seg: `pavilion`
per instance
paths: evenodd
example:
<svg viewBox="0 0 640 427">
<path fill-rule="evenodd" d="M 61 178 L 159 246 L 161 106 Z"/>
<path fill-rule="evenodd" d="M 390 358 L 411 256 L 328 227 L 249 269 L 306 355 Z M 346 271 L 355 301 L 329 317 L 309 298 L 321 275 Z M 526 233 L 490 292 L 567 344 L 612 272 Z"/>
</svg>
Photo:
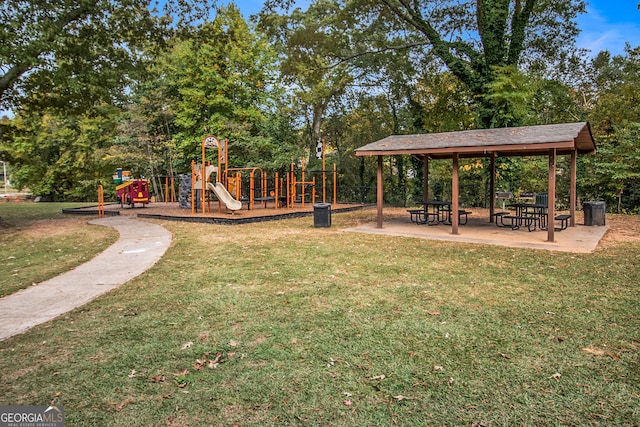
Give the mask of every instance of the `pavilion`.
<svg viewBox="0 0 640 427">
<path fill-rule="evenodd" d="M 495 195 L 495 161 L 496 157 L 517 156 L 548 156 L 548 213 L 547 241 L 554 242 L 554 230 L 556 182 L 556 159 L 558 155 L 570 155 L 570 214 L 569 227 L 575 227 L 577 158 L 578 154 L 594 154 L 596 149 L 589 122 L 572 123 L 519 127 L 475 130 L 427 134 L 405 135 L 393 135 L 366 145 L 356 149 L 356 156 L 377 156 L 377 228 L 383 228 L 383 156 L 396 155 L 413 155 L 423 160 L 424 175 L 423 190 L 425 199 L 428 193 L 429 160 L 452 159 L 451 234 L 459 234 L 458 197 L 459 170 L 458 165 L 460 158 L 490 158 L 490 194 Z M 494 206 L 490 203 L 490 220 L 494 220 Z"/>
</svg>

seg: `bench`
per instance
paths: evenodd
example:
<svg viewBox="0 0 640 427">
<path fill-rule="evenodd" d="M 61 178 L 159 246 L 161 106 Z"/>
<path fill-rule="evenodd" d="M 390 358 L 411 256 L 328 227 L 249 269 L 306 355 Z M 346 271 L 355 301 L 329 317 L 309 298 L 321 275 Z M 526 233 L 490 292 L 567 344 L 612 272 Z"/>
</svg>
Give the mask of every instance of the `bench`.
<svg viewBox="0 0 640 427">
<path fill-rule="evenodd" d="M 438 213 L 429 213 L 430 218 L 432 216 L 437 219 L 433 221 L 427 221 L 428 225 L 434 225 L 440 222 L 447 225 L 451 225 L 451 209 L 444 209 L 439 212 L 439 214 L 444 214 L 444 218 L 438 220 Z M 462 210 L 458 210 L 459 225 L 466 225 L 468 221 L 468 215 L 473 213 L 470 211 Z"/>
<path fill-rule="evenodd" d="M 425 212 L 425 209 L 411 209 L 406 211 L 410 213 L 411 221 L 417 224 L 423 224 L 434 225 L 438 223 L 437 218 L 437 213 Z M 433 220 L 429 219 L 433 218 Z"/>
<path fill-rule="evenodd" d="M 512 213 L 505 211 L 501 211 L 503 212 L 497 212 L 491 215 L 494 217 L 494 221 L 497 227 L 505 227 L 508 226 L 504 224 L 503 219 L 504 216 L 508 216 Z"/>
<path fill-rule="evenodd" d="M 560 222 L 560 226 L 559 228 L 555 228 L 556 231 L 560 231 L 565 230 L 568 226 L 568 221 L 571 217 L 571 215 L 563 214 L 555 216 L 555 220 L 559 220 Z"/>
<path fill-rule="evenodd" d="M 459 223 L 461 225 L 466 225 L 468 221 L 468 215 L 471 214 L 472 214 L 472 212 L 464 210 L 460 210 L 458 211 Z M 464 222 L 462 222 L 462 218 L 464 215 Z"/>
<path fill-rule="evenodd" d="M 533 216 L 526 216 L 506 215 L 502 215 L 501 218 L 510 220 L 510 224 L 504 226 L 509 226 L 513 230 L 519 229 L 522 225 L 526 225 L 529 232 L 537 230 L 537 224 L 540 218 Z"/>
<path fill-rule="evenodd" d="M 424 224 L 425 220 L 420 217 L 424 218 L 424 213 L 426 212 L 422 209 L 411 209 L 406 211 L 410 214 L 410 218 L 411 222 L 419 224 Z"/>
</svg>

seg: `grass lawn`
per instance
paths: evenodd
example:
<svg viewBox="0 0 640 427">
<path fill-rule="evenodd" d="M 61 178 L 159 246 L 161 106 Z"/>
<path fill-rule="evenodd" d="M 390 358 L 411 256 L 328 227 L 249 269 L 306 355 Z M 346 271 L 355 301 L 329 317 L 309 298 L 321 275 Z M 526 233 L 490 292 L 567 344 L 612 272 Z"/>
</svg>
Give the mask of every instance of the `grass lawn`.
<svg viewBox="0 0 640 427">
<path fill-rule="evenodd" d="M 63 404 L 68 425 L 87 426 L 317 425 L 322 426 L 443 426 L 640 425 L 640 242 L 614 244 L 590 254 L 571 254 L 341 232 L 343 228 L 374 219 L 375 211 L 334 214 L 331 229 L 315 229 L 312 218 L 233 226 L 158 221 L 174 234 L 174 244 L 154 268 L 114 291 L 58 319 L 0 343 L 0 404 L 29 405 Z"/>
</svg>

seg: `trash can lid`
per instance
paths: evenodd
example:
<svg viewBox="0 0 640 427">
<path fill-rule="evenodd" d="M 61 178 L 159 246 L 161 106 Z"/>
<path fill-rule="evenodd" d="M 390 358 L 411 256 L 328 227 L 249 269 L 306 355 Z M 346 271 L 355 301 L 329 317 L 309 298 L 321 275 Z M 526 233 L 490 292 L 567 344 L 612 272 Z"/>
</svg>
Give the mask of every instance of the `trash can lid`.
<svg viewBox="0 0 640 427">
<path fill-rule="evenodd" d="M 313 205 L 314 208 L 318 207 L 319 208 L 324 208 L 329 207 L 332 205 L 329 203 L 318 203 Z"/>
</svg>

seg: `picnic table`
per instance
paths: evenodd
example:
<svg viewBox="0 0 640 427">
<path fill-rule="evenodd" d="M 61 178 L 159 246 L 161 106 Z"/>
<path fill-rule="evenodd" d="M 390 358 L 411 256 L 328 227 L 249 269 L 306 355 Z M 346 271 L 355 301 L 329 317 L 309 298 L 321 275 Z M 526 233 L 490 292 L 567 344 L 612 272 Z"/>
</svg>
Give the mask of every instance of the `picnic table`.
<svg viewBox="0 0 640 427">
<path fill-rule="evenodd" d="M 427 225 L 434 225 L 439 223 L 450 224 L 451 205 L 451 201 L 440 201 L 433 200 L 429 201 L 425 201 L 421 202 L 424 208 L 426 219 L 427 217 Z"/>
<path fill-rule="evenodd" d="M 515 230 L 523 226 L 527 227 L 529 231 L 535 231 L 537 228 L 543 230 L 547 228 L 547 204 L 531 203 L 513 203 L 507 205 L 507 208 L 515 209 L 515 215 L 500 215 L 500 224 L 496 221 L 497 226 L 503 226 L 510 227 Z M 509 223 L 505 224 L 505 220 L 509 220 Z"/>
<path fill-rule="evenodd" d="M 451 207 L 452 203 L 449 201 L 429 200 L 431 201 L 421 201 L 422 209 L 407 210 L 411 216 L 411 221 L 420 224 L 435 225 L 440 223 L 448 225 L 451 225 Z M 468 216 L 471 212 L 464 210 L 459 210 L 458 212 L 460 225 L 465 225 L 468 220 Z"/>
</svg>

